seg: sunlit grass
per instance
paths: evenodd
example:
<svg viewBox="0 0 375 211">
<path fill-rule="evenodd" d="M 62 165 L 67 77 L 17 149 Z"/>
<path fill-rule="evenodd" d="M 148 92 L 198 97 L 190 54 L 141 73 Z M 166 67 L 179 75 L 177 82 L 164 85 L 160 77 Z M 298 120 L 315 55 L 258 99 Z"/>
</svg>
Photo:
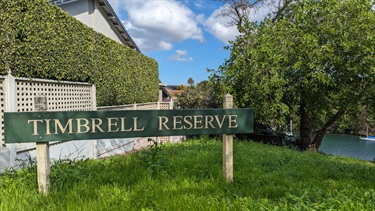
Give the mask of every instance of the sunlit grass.
<svg viewBox="0 0 375 211">
<path fill-rule="evenodd" d="M 46 196 L 39 194 L 37 190 L 35 166 L 21 171 L 13 172 L 0 176 L 0 210 L 188 210 L 349 210 L 375 210 L 375 163 L 340 157 L 323 155 L 315 152 L 300 152 L 289 149 L 249 142 L 234 142 L 234 183 L 228 184 L 224 181 L 222 173 L 222 141 L 203 138 L 178 144 L 164 144 L 154 157 L 150 159 L 150 151 L 139 152 L 123 156 L 119 156 L 98 160 L 56 162 L 51 169 L 51 185 L 50 194 Z"/>
</svg>

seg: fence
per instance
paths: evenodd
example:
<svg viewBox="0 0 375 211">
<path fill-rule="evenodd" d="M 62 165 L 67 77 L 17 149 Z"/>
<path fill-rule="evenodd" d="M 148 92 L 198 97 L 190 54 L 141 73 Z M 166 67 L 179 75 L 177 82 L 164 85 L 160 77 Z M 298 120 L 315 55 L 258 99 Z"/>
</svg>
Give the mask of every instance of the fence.
<svg viewBox="0 0 375 211">
<path fill-rule="evenodd" d="M 169 102 L 159 102 L 145 103 L 128 105 L 112 106 L 108 106 L 98 107 L 97 110 L 107 110 L 105 111 L 112 110 L 168 110 L 173 109 L 173 101 Z"/>
<path fill-rule="evenodd" d="M 0 76 L 0 109 L 1 113 L 0 118 L 1 129 L 0 134 L 0 172 L 4 170 L 4 168 L 14 166 L 16 158 L 22 159 L 28 156 L 32 156 L 36 143 L 10 144 L 4 144 L 4 112 L 30 112 L 35 110 L 35 97 L 40 96 L 45 96 L 47 99 L 47 111 L 71 111 L 96 110 L 96 90 L 94 85 L 87 83 L 83 83 L 63 81 L 36 79 L 14 77 L 10 73 L 5 76 Z M 55 147 L 54 157 L 64 154 L 72 154 L 72 152 L 78 148 L 82 151 L 82 143 L 74 143 Z M 93 149 L 88 149 L 86 154 L 91 153 Z M 54 142 L 50 145 L 56 145 L 61 142 Z"/>
<path fill-rule="evenodd" d="M 16 165 L 16 158 L 23 160 L 29 157 L 35 157 L 36 143 L 8 144 L 4 144 L 4 112 L 30 112 L 35 110 L 35 98 L 42 95 L 47 98 L 47 111 L 77 111 L 100 110 L 130 110 L 173 109 L 173 102 L 161 102 L 116 106 L 96 107 L 96 89 L 94 85 L 86 83 L 38 79 L 20 78 L 14 77 L 10 73 L 6 76 L 0 76 L 0 112 L 1 110 L 0 119 L 1 128 L 0 135 L 0 173 L 7 167 Z M 66 142 L 58 142 L 50 143 L 51 147 L 50 153 L 52 159 L 56 159 L 69 157 L 74 159 L 80 157 L 98 158 L 126 152 L 144 147 L 148 145 L 147 138 L 134 138 L 132 139 L 91 140 Z M 174 142 L 180 139 L 179 137 L 158 137 L 162 141 L 170 141 Z"/>
<path fill-rule="evenodd" d="M 130 138 L 126 139 L 120 139 L 102 140 L 98 140 L 96 144 L 97 144 L 97 157 L 100 157 L 112 155 L 122 153 L 118 150 L 124 147 L 128 147 L 129 151 L 134 149 L 135 150 L 145 147 L 149 145 L 148 138 Z M 145 103 L 128 105 L 112 106 L 108 106 L 98 107 L 97 110 L 102 110 L 106 111 L 115 110 L 168 110 L 173 109 L 173 101 L 168 102 L 161 102 Z M 156 138 L 161 142 L 178 142 L 183 138 L 180 136 L 163 136 Z"/>
<path fill-rule="evenodd" d="M 23 112 L 34 111 L 35 107 L 34 97 L 42 95 L 47 97 L 47 111 L 71 111 L 94 110 L 96 109 L 96 91 L 94 85 L 87 83 L 82 83 L 63 81 L 48 80 L 40 79 L 19 78 L 13 77 L 10 73 L 6 76 L 0 76 L 1 90 L 0 89 L 1 131 L 0 141 L 3 147 L 4 145 L 4 127 L 3 112 Z"/>
</svg>

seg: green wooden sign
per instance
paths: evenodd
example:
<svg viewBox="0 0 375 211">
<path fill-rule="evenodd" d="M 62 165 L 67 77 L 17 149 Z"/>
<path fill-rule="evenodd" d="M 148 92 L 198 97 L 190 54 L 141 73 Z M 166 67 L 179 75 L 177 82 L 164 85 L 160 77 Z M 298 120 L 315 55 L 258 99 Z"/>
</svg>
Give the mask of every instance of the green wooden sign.
<svg viewBox="0 0 375 211">
<path fill-rule="evenodd" d="M 115 138 L 144 137 L 161 136 L 188 135 L 221 134 L 228 134 L 249 133 L 253 132 L 253 109 L 206 109 L 204 110 L 153 110 L 109 111 L 88 111 L 66 112 L 6 112 L 4 115 L 4 129 L 5 143 L 41 142 L 74 140 L 104 139 Z"/>
</svg>

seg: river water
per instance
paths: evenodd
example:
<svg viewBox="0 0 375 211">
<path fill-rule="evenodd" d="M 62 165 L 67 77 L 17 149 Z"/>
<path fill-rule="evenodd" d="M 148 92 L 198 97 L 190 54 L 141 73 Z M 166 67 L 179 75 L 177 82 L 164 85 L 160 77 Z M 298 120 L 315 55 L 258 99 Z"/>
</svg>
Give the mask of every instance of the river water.
<svg viewBox="0 0 375 211">
<path fill-rule="evenodd" d="M 365 160 L 373 161 L 375 158 L 375 141 L 364 141 L 359 139 L 359 136 L 348 135 L 344 134 L 326 134 L 323 139 L 320 149 L 323 153 L 334 155 L 355 158 Z"/>
</svg>

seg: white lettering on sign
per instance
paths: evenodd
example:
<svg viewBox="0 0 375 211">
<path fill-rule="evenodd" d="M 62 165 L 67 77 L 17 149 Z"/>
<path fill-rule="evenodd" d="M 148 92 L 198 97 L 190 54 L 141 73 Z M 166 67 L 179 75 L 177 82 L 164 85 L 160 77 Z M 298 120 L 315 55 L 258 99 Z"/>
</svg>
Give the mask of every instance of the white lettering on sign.
<svg viewBox="0 0 375 211">
<path fill-rule="evenodd" d="M 140 132 L 145 130 L 146 125 L 140 125 L 139 117 L 108 117 L 103 119 L 99 118 L 70 118 L 63 123 L 58 119 L 34 119 L 28 120 L 28 124 L 32 125 L 32 135 L 36 136 L 43 135 L 74 134 L 72 133 L 83 134 L 93 133 Z M 161 131 L 164 130 L 168 131 L 179 130 L 192 130 L 213 129 L 217 129 L 230 128 L 228 129 L 238 128 L 237 115 L 189 115 L 185 116 L 179 115 L 174 116 L 157 116 L 158 120 L 157 130 Z"/>
<path fill-rule="evenodd" d="M 127 122 L 125 117 L 119 117 L 121 118 L 113 117 L 106 118 L 107 125 L 107 129 L 104 129 L 104 124 L 102 119 L 98 118 L 74 118 L 68 119 L 64 126 L 59 119 L 36 119 L 28 120 L 28 124 L 31 124 L 33 128 L 33 132 L 32 135 L 52 135 L 52 130 L 54 135 L 69 133 L 68 134 L 78 133 L 76 134 L 93 133 L 117 132 L 142 131 L 146 128 L 143 126 L 141 127 L 138 123 L 138 117 L 133 117 Z M 127 128 L 126 124 L 130 124 L 131 126 Z M 74 122 L 76 126 L 74 129 Z M 53 122 L 53 124 L 50 123 Z"/>
<path fill-rule="evenodd" d="M 217 128 L 222 129 L 225 125 L 229 128 L 237 128 L 238 126 L 237 119 L 237 115 L 224 115 L 220 117 L 219 115 L 190 115 L 192 116 L 186 115 L 188 116 L 174 116 L 170 119 L 165 116 L 158 116 L 158 131 L 165 130 L 176 130 L 207 129 L 215 129 Z M 226 120 L 228 125 L 223 124 Z M 167 126 L 169 122 L 171 126 Z"/>
</svg>

